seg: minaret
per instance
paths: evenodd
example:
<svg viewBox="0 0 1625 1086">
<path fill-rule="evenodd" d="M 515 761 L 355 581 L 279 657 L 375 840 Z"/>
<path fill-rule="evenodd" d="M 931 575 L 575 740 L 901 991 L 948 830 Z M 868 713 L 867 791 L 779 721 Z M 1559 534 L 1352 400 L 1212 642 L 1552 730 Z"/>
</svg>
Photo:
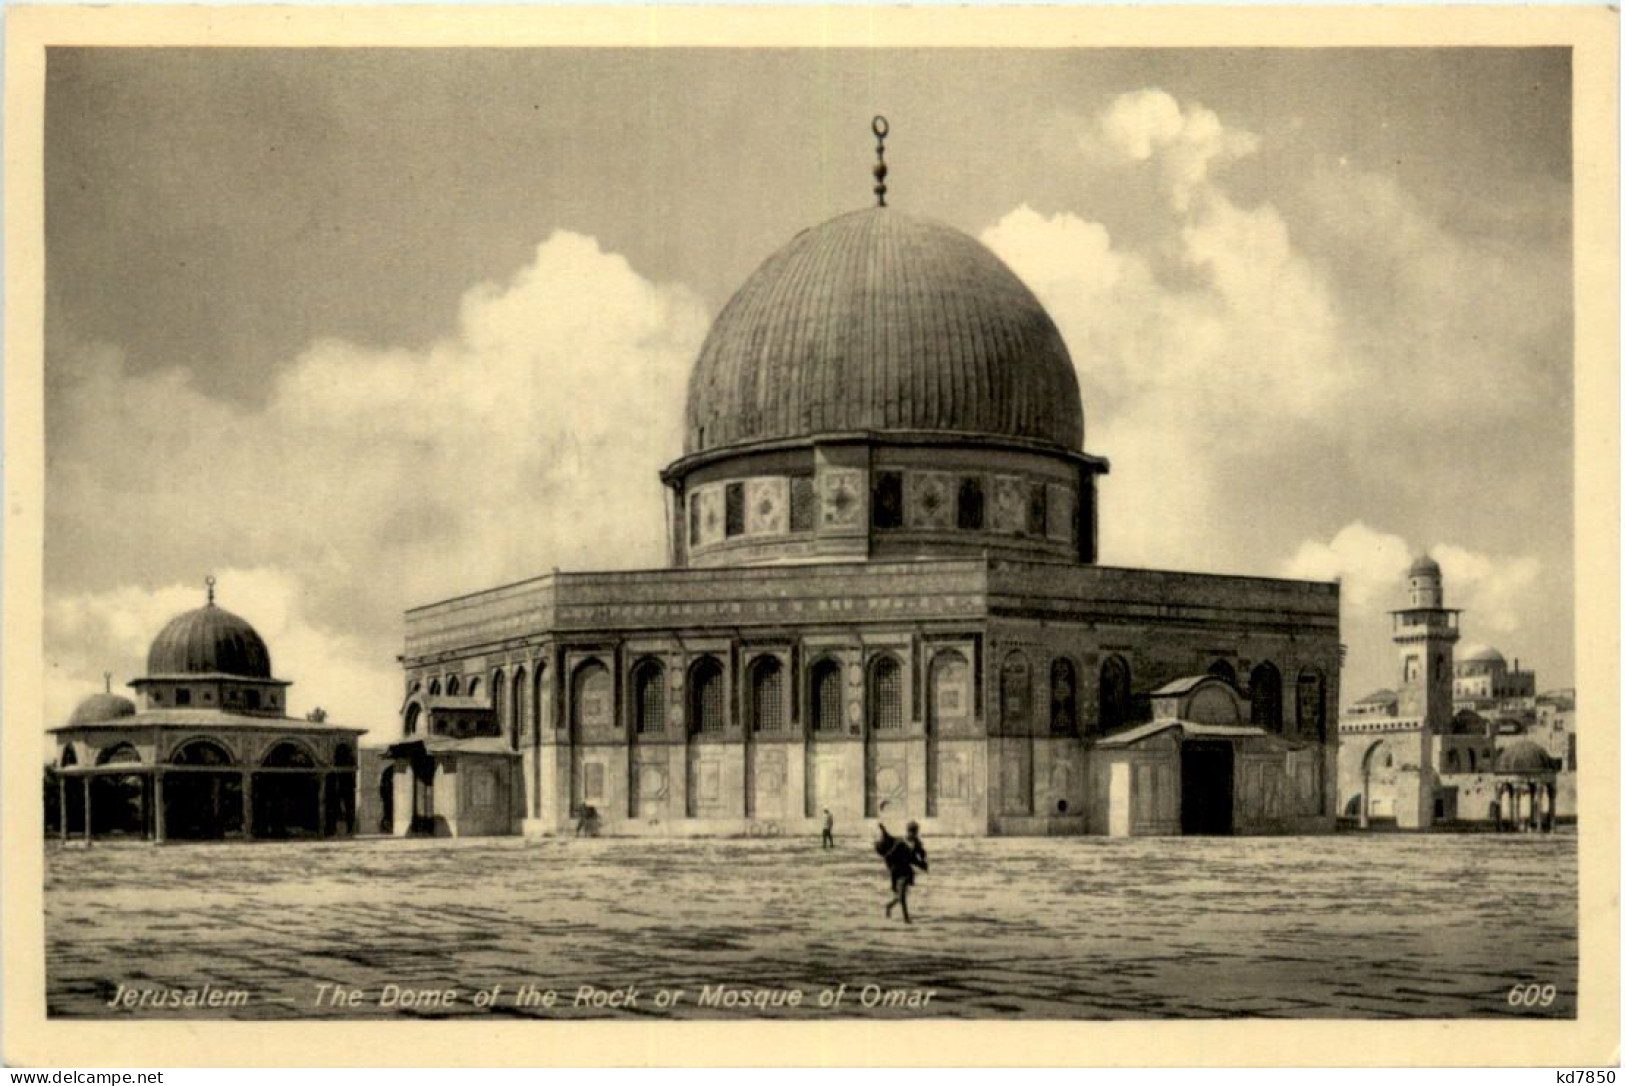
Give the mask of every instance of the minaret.
<svg viewBox="0 0 1625 1086">
<path fill-rule="evenodd" d="M 1433 819 L 1433 736 L 1446 734 L 1452 717 L 1453 644 L 1459 639 L 1458 610 L 1444 607 L 1442 576 L 1438 563 L 1425 555 L 1414 562 L 1408 572 L 1409 607 L 1390 612 L 1394 619 L 1394 641 L 1399 650 L 1401 674 L 1398 715 L 1403 720 L 1417 722 L 1417 730 L 1395 738 L 1400 763 L 1408 772 L 1401 775 L 1396 803 L 1396 818 L 1400 828 L 1429 829 Z"/>
</svg>

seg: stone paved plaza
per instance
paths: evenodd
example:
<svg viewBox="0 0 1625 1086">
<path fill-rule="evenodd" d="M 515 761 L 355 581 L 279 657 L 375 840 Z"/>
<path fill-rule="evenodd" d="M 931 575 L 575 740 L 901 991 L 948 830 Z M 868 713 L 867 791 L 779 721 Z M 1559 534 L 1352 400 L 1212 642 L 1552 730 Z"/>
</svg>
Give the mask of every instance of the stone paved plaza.
<svg viewBox="0 0 1625 1086">
<path fill-rule="evenodd" d="M 1037 1018 L 1574 1016 L 1577 969 L 1576 840 L 1573 836 L 1360 836 L 1230 839 L 940 839 L 929 841 L 932 869 L 916 891 L 914 926 L 883 920 L 884 870 L 867 842 L 849 835 L 833 853 L 808 840 L 366 840 L 301 844 L 47 845 L 48 1004 L 52 1015 L 255 1018 L 502 1015 L 723 1017 L 860 1015 Z M 700 1007 L 705 986 L 804 992 L 800 1007 Z M 235 1007 L 108 1006 L 121 988 L 127 1002 L 241 990 L 247 1001 Z M 862 1008 L 864 987 L 935 991 L 923 1005 Z M 574 1007 L 580 986 L 639 989 L 632 1007 Z M 1551 1007 L 1532 1011 L 1507 1005 L 1509 987 L 1530 981 L 1555 985 Z M 381 1007 L 386 984 L 410 991 L 458 989 L 455 1002 Z M 362 990 L 354 1006 L 315 1006 L 323 982 Z M 515 1006 L 516 991 L 525 983 L 558 993 L 554 1006 Z M 838 1008 L 820 1008 L 818 995 L 846 984 Z M 652 1005 L 658 989 L 684 989 L 671 1007 Z M 475 1006 L 473 993 L 501 984 L 492 1007 Z"/>
</svg>

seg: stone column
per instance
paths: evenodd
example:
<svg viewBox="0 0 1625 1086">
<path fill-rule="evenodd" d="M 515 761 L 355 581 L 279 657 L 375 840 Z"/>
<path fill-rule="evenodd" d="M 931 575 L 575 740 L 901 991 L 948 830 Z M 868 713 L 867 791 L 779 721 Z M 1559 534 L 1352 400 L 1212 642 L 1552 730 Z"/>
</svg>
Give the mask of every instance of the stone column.
<svg viewBox="0 0 1625 1086">
<path fill-rule="evenodd" d="M 66 787 L 69 779 L 64 775 L 58 774 L 58 803 L 59 825 L 59 840 L 66 841 L 69 837 L 69 818 L 67 794 Z"/>
<path fill-rule="evenodd" d="M 84 826 L 83 830 L 84 840 L 88 848 L 92 842 L 92 800 L 93 790 L 91 786 L 94 778 L 87 775 L 84 779 L 83 800 Z"/>
<path fill-rule="evenodd" d="M 163 844 L 165 840 L 165 810 L 163 786 L 164 780 L 162 771 L 155 769 L 153 773 L 153 791 L 154 823 L 153 840 L 155 844 Z"/>
<path fill-rule="evenodd" d="M 328 774 L 320 771 L 317 775 L 318 790 L 317 803 L 318 820 L 317 831 L 319 837 L 327 837 L 327 790 Z"/>
<path fill-rule="evenodd" d="M 252 782 L 253 776 L 252 772 L 244 769 L 241 774 L 242 824 L 244 837 L 250 840 L 254 838 L 254 828 L 253 815 L 254 811 Z"/>
</svg>

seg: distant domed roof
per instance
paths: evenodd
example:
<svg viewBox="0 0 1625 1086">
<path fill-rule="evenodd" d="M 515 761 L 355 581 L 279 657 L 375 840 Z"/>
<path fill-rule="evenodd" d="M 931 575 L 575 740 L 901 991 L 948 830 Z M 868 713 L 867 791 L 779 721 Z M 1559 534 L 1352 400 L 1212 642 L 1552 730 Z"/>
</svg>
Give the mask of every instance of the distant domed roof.
<svg viewBox="0 0 1625 1086">
<path fill-rule="evenodd" d="M 684 454 L 754 443 L 832 433 L 874 431 L 936 432 L 1010 439 L 1073 451 L 1083 450 L 1083 415 L 1078 380 L 1065 344 L 1049 315 L 1019 278 L 983 244 L 952 227 L 882 207 L 843 215 L 797 235 L 749 276 L 716 318 L 689 377 Z"/>
<path fill-rule="evenodd" d="M 1532 775 L 1549 772 L 1555 768 L 1555 764 L 1545 750 L 1531 740 L 1522 740 L 1507 747 L 1498 754 L 1495 763 L 1496 773 Z"/>
<path fill-rule="evenodd" d="M 68 721 L 68 725 L 79 725 L 113 720 L 134 715 L 137 710 L 133 702 L 126 698 L 107 692 L 93 694 L 81 701 L 72 712 Z"/>
<path fill-rule="evenodd" d="M 149 650 L 147 671 L 148 677 L 190 674 L 224 674 L 253 678 L 271 678 L 271 666 L 268 647 L 249 622 L 211 603 L 173 618 L 154 639 Z"/>
<path fill-rule="evenodd" d="M 1395 701 L 1398 696 L 1396 692 L 1390 689 L 1383 688 L 1366 695 L 1358 700 L 1355 704 L 1372 704 Z"/>
<path fill-rule="evenodd" d="M 1429 556 L 1424 554 L 1418 558 L 1411 564 L 1408 575 L 1412 577 L 1423 576 L 1430 576 L 1437 577 L 1441 575 L 1440 566 Z"/>
<path fill-rule="evenodd" d="M 1468 663 L 1478 663 L 1505 664 L 1506 660 L 1498 650 L 1490 646 L 1481 644 L 1474 644 L 1463 649 L 1457 657 L 1457 662 Z"/>
</svg>

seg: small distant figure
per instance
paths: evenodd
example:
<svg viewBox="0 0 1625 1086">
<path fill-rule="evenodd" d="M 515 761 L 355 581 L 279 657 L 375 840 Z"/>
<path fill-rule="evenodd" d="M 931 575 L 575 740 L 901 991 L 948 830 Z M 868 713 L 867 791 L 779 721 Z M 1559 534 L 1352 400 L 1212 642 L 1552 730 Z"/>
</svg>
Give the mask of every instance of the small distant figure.
<svg viewBox="0 0 1625 1086">
<path fill-rule="evenodd" d="M 596 837 L 599 831 L 599 816 L 594 805 L 584 805 L 579 810 L 574 832 L 577 837 L 583 836 Z"/>
<path fill-rule="evenodd" d="M 833 832 L 834 826 L 834 817 L 827 807 L 823 812 L 822 843 L 822 849 L 833 849 L 835 845 Z"/>
<path fill-rule="evenodd" d="M 880 836 L 875 844 L 876 850 L 887 866 L 894 896 L 885 907 L 885 914 L 889 919 L 895 906 L 901 906 L 904 923 L 912 923 L 907 901 L 907 890 L 914 882 L 914 868 L 928 872 L 926 851 L 919 834 L 918 822 L 910 821 L 907 825 L 905 838 L 900 840 L 890 835 L 883 823 L 878 824 Z"/>
</svg>

